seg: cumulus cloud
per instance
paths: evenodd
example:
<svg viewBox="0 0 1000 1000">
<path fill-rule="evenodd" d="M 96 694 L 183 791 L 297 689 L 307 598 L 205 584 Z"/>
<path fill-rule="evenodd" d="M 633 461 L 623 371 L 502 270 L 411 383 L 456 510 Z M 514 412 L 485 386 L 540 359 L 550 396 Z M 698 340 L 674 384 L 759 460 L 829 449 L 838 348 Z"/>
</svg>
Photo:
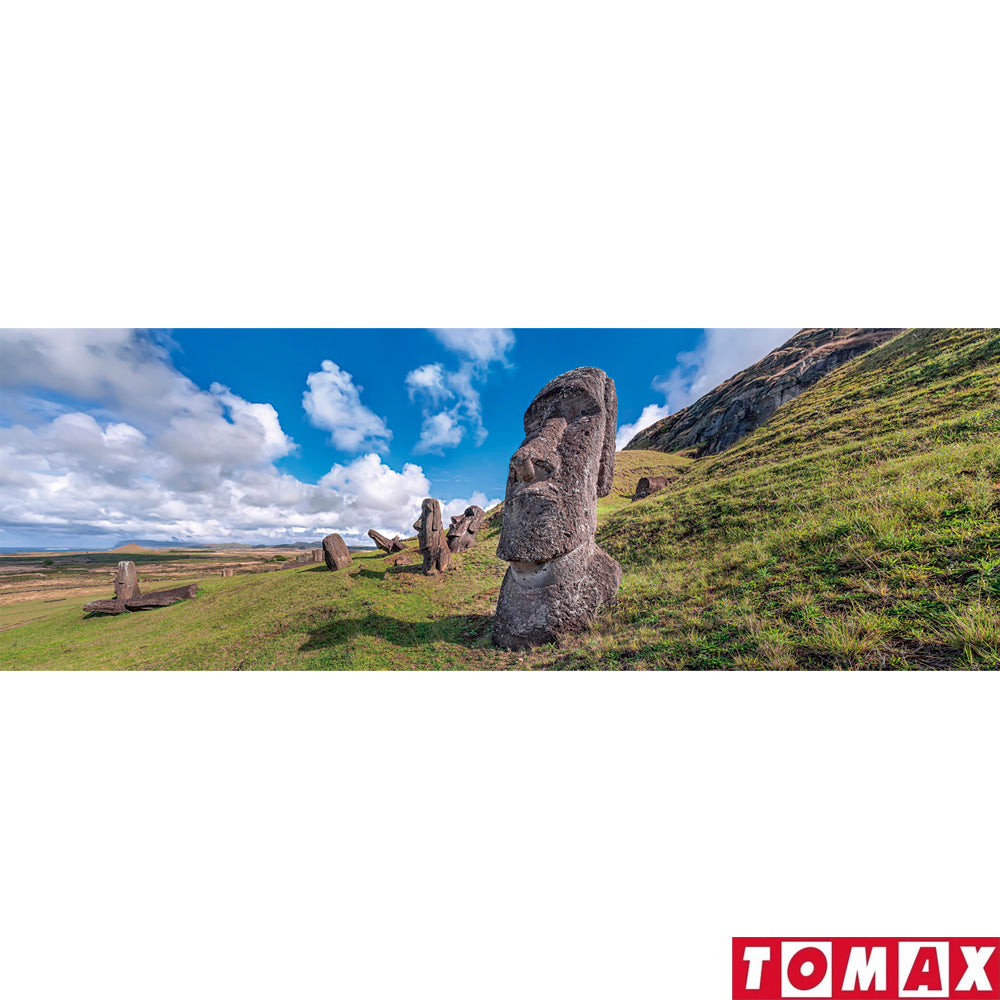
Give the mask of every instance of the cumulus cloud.
<svg viewBox="0 0 1000 1000">
<path fill-rule="evenodd" d="M 507 366 L 511 363 L 507 356 L 516 341 L 512 331 L 505 329 L 435 329 L 431 331 L 445 347 L 459 354 L 463 354 L 478 365 L 485 366 L 496 360 Z"/>
<path fill-rule="evenodd" d="M 654 403 L 644 407 L 639 418 L 634 422 L 621 425 L 618 429 L 616 436 L 616 450 L 621 450 L 637 433 L 669 415 L 670 411 L 668 406 Z"/>
<path fill-rule="evenodd" d="M 665 376 L 654 380 L 654 387 L 665 394 L 668 404 L 674 412 L 691 404 L 735 374 L 757 362 L 796 333 L 799 328 L 784 328 L 730 329 L 714 328 L 705 330 L 703 341 L 693 350 L 678 354 L 676 368 Z"/>
<path fill-rule="evenodd" d="M 360 394 L 364 387 L 354 385 L 352 376 L 330 360 L 323 360 L 320 371 L 307 375 L 308 390 L 303 394 L 303 405 L 312 425 L 331 432 L 331 442 L 342 451 L 358 451 L 370 446 L 381 452 L 387 451 L 392 434 L 384 419 L 362 404 Z"/>
<path fill-rule="evenodd" d="M 465 428 L 458 423 L 455 411 L 443 411 L 425 415 L 422 423 L 420 437 L 414 451 L 421 453 L 431 453 L 444 454 L 444 449 L 454 447 L 460 443 L 465 433 Z"/>
<path fill-rule="evenodd" d="M 472 505 L 480 506 L 485 512 L 502 502 L 503 498 L 488 498 L 486 494 L 481 491 L 475 491 L 469 499 L 456 498 L 442 505 L 442 510 L 445 523 L 449 523 L 452 516 L 463 514 L 466 508 Z"/>
<path fill-rule="evenodd" d="M 412 534 L 411 526 L 432 486 L 419 465 L 407 464 L 399 471 L 387 466 L 374 450 L 334 467 L 317 483 L 306 483 L 276 467 L 275 462 L 295 448 L 271 403 L 247 401 L 219 382 L 204 390 L 173 368 L 165 340 L 131 331 L 67 331 L 0 334 L 7 420 L 0 438 L 0 528 L 7 543 L 74 547 L 115 543 L 135 537 L 194 542 L 309 543 L 337 530 L 349 544 L 367 544 L 369 527 L 387 534 Z M 16 394 L 25 403 L 11 424 L 9 402 Z M 109 372 L 132 382 L 118 386 Z M 59 401 L 46 400 L 46 392 L 60 395 Z M 65 342 L 70 362 L 59 352 Z"/>
<path fill-rule="evenodd" d="M 757 362 L 796 333 L 799 328 L 713 328 L 705 329 L 702 341 L 691 351 L 678 353 L 676 367 L 666 375 L 655 378 L 651 384 L 654 390 L 664 394 L 664 404 L 654 403 L 645 406 L 638 420 L 620 427 L 616 436 L 616 449 L 622 449 L 635 434 L 661 419 L 690 405 L 737 373 Z"/>
<path fill-rule="evenodd" d="M 510 330 L 494 329 L 439 329 L 431 331 L 444 346 L 466 358 L 455 370 L 449 370 L 439 363 L 427 364 L 410 371 L 405 379 L 410 399 L 423 405 L 423 417 L 420 436 L 415 449 L 419 453 L 444 454 L 445 449 L 456 447 L 470 430 L 477 446 L 482 444 L 488 435 L 482 420 L 481 399 L 477 384 L 483 383 L 488 376 L 491 364 L 496 363 L 510 367 L 508 353 L 515 343 L 515 336 Z"/>
</svg>

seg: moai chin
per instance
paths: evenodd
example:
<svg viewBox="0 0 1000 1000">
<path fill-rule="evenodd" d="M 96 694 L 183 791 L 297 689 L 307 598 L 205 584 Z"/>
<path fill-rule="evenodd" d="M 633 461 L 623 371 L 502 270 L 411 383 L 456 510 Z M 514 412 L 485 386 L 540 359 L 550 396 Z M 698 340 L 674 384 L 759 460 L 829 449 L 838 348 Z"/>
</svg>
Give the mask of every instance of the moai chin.
<svg viewBox="0 0 1000 1000">
<path fill-rule="evenodd" d="M 452 553 L 468 550 L 472 546 L 486 514 L 483 509 L 476 505 L 471 505 L 465 509 L 464 514 L 452 516 L 451 523 L 447 533 L 448 546 Z"/>
<path fill-rule="evenodd" d="M 614 600 L 621 582 L 621 566 L 595 543 L 597 498 L 608 495 L 613 485 L 617 402 L 614 382 L 600 368 L 582 367 L 558 376 L 543 387 L 524 414 L 525 439 L 511 458 L 497 556 L 509 563 L 500 592 L 492 633 L 494 645 L 511 649 L 524 649 L 556 640 L 562 634 L 582 631 L 592 624 L 600 608 Z"/>
<path fill-rule="evenodd" d="M 423 574 L 432 575 L 448 569 L 450 558 L 447 536 L 443 528 L 441 507 L 438 500 L 426 497 L 421 504 L 421 514 L 412 527 L 419 532 L 419 550 L 423 556 Z"/>
</svg>

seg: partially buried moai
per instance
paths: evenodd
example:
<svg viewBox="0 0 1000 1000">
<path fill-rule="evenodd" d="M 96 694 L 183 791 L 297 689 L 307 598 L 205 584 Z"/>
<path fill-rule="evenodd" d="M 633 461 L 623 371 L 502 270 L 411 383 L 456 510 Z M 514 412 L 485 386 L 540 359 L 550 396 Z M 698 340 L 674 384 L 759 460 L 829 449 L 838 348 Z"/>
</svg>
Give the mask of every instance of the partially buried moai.
<svg viewBox="0 0 1000 1000">
<path fill-rule="evenodd" d="M 493 642 L 502 648 L 523 649 L 555 640 L 563 633 L 583 631 L 592 624 L 600 608 L 614 600 L 621 582 L 621 566 L 595 544 L 597 500 L 611 491 L 614 473 L 617 400 L 614 382 L 600 369 L 584 366 L 554 378 L 538 394 L 524 415 L 525 439 L 511 459 L 497 556 L 510 563 L 501 588 L 492 633 Z"/>
<path fill-rule="evenodd" d="M 633 501 L 638 500 L 665 489 L 667 485 L 667 481 L 666 477 L 657 477 L 643 477 L 638 480 L 637 486 L 633 497 Z"/>
<path fill-rule="evenodd" d="M 419 535 L 419 550 L 423 556 L 423 571 L 425 575 L 433 575 L 438 572 L 443 572 L 448 569 L 450 558 L 447 536 L 443 528 L 441 507 L 438 500 L 426 497 L 421 504 L 421 514 L 413 526 Z"/>
<path fill-rule="evenodd" d="M 113 583 L 115 598 L 123 601 L 127 601 L 139 596 L 140 592 L 138 582 L 136 566 L 133 561 L 119 561 Z"/>
<path fill-rule="evenodd" d="M 450 552 L 460 552 L 471 548 L 485 516 L 484 510 L 476 505 L 469 505 L 462 515 L 454 515 L 451 519 L 451 524 L 446 535 Z"/>
<path fill-rule="evenodd" d="M 337 532 L 324 537 L 322 545 L 323 558 L 328 569 L 334 571 L 350 567 L 352 558 L 341 536 Z"/>
</svg>

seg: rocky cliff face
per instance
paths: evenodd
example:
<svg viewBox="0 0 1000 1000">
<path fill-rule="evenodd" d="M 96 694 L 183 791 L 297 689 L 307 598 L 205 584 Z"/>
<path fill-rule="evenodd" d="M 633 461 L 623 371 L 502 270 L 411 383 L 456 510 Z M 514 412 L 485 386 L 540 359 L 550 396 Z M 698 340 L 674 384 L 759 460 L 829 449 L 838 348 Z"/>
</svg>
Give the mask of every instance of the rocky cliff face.
<svg viewBox="0 0 1000 1000">
<path fill-rule="evenodd" d="M 901 333 L 903 329 L 845 328 L 814 328 L 802 330 L 759 362 L 734 376 L 693 404 L 641 431 L 626 445 L 626 449 L 646 449 L 678 453 L 692 448 L 698 456 L 721 452 L 767 421 L 780 406 L 799 395 L 827 374 L 850 360 Z"/>
</svg>

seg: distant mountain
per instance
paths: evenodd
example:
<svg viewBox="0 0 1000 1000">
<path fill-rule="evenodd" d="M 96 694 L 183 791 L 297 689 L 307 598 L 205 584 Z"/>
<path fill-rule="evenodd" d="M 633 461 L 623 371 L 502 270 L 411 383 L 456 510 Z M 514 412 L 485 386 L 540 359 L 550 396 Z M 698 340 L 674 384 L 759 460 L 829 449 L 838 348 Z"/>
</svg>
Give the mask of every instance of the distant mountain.
<svg viewBox="0 0 1000 1000">
<path fill-rule="evenodd" d="M 853 358 L 872 349 L 902 333 L 904 329 L 858 328 L 812 328 L 802 330 L 759 362 L 732 377 L 691 405 L 641 431 L 630 440 L 624 449 L 672 452 L 692 452 L 698 457 L 721 452 L 770 419 L 780 407 Z"/>
</svg>

